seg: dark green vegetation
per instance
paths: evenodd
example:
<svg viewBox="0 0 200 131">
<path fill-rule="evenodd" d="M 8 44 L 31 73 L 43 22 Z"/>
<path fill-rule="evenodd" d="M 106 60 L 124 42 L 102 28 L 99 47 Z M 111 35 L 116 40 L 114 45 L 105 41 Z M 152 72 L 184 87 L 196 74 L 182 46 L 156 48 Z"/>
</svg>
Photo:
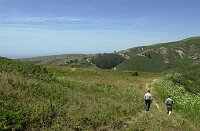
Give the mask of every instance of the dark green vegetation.
<svg viewBox="0 0 200 131">
<path fill-rule="evenodd" d="M 173 69 L 179 67 L 184 63 L 199 64 L 200 62 L 200 37 L 193 37 L 179 41 L 157 44 L 149 46 L 145 46 L 133 48 L 127 50 L 121 51 L 116 53 L 126 59 L 121 63 L 121 61 L 116 63 L 116 64 L 120 64 L 115 68 L 122 70 L 142 71 L 145 72 L 160 72 Z M 97 67 L 91 63 L 91 59 L 99 58 L 103 58 L 98 55 L 89 55 L 73 54 L 71 55 L 67 55 L 49 56 L 39 57 L 24 59 L 23 60 L 31 61 L 31 62 L 40 64 L 57 65 L 65 66 L 70 67 L 77 67 L 86 68 Z M 113 55 L 114 58 L 109 58 L 111 61 L 117 57 Z M 102 68 L 102 64 L 98 64 L 97 68 L 98 67 Z M 110 65 L 110 61 L 108 60 L 106 65 Z M 103 60 L 104 62 L 105 64 L 106 60 Z M 95 61 L 99 61 L 101 60 L 97 60 Z M 105 68 L 104 65 L 103 68 Z"/>
<path fill-rule="evenodd" d="M 121 63 L 125 60 L 125 58 L 117 54 L 113 53 L 109 54 L 105 53 L 106 54 L 99 54 L 93 58 L 92 57 L 91 62 L 97 66 L 98 67 L 102 69 L 110 69 L 115 67 Z"/>
<path fill-rule="evenodd" d="M 196 94 L 200 93 L 200 65 L 191 65 L 193 66 L 189 65 L 191 66 L 187 66 L 183 68 L 181 68 L 177 71 L 171 75 L 171 80 L 172 80 L 174 84 L 182 86 L 184 86 L 185 89 L 190 92 Z"/>
<path fill-rule="evenodd" d="M 138 76 L 139 75 L 138 72 L 134 72 L 130 74 L 133 76 Z"/>
</svg>

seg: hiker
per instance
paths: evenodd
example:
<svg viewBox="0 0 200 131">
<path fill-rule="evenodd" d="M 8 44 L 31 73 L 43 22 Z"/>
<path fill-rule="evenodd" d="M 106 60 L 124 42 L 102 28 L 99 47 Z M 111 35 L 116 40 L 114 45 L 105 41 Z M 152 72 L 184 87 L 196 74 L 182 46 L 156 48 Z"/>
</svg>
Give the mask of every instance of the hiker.
<svg viewBox="0 0 200 131">
<path fill-rule="evenodd" d="M 149 89 L 148 92 L 144 95 L 145 103 L 146 111 L 149 111 L 152 98 L 152 94 L 151 96 L 150 91 Z"/>
<path fill-rule="evenodd" d="M 166 106 L 167 110 L 167 114 L 170 116 L 172 112 L 172 106 L 174 102 L 171 97 L 171 95 L 169 95 L 167 99 L 165 101 Z"/>
</svg>

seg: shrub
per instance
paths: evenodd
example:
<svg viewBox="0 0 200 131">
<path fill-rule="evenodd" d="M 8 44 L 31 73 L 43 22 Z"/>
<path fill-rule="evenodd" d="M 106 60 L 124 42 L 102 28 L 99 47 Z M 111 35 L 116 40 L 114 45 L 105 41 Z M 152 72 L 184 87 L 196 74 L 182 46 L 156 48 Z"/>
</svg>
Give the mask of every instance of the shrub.
<svg viewBox="0 0 200 131">
<path fill-rule="evenodd" d="M 176 72 L 170 75 L 170 79 L 174 82 L 172 83 L 179 85 L 184 86 L 185 89 L 190 92 L 196 94 L 200 93 L 200 65 L 192 65 L 194 66 L 185 67 L 180 69 Z"/>
<path fill-rule="evenodd" d="M 133 76 L 138 76 L 139 75 L 138 72 L 134 72 L 130 74 Z"/>
</svg>

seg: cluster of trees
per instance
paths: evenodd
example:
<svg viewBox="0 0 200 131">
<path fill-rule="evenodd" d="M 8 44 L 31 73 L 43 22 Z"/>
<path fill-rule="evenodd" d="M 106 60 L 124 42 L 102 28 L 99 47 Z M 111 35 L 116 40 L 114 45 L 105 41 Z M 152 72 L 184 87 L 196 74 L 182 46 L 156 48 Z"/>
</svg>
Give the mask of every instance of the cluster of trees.
<svg viewBox="0 0 200 131">
<path fill-rule="evenodd" d="M 117 54 L 113 53 L 106 53 L 102 54 L 99 54 L 95 57 L 92 59 L 91 60 L 92 63 L 94 64 L 98 67 L 104 69 L 110 69 L 115 67 L 121 63 L 125 60 L 125 58 Z"/>
</svg>

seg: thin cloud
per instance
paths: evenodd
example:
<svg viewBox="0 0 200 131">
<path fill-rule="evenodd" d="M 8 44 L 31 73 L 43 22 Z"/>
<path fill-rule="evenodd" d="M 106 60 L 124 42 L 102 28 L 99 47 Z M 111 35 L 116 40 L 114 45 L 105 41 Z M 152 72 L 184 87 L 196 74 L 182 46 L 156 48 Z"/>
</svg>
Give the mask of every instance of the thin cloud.
<svg viewBox="0 0 200 131">
<path fill-rule="evenodd" d="M 15 22 L 23 22 L 21 23 L 25 22 L 23 23 L 28 22 L 60 22 L 58 21 L 62 22 L 66 22 L 71 21 L 69 22 L 74 22 L 79 21 L 77 22 L 85 21 L 86 21 L 86 20 L 79 18 L 62 17 L 20 17 L 22 16 L 18 17 L 19 16 L 11 17 L 7 17 L 0 15 L 0 22 L 4 21 Z"/>
<path fill-rule="evenodd" d="M 153 23 L 157 21 L 157 19 L 149 17 L 130 18 L 126 19 L 118 18 L 114 17 L 104 18 L 87 18 L 69 17 L 65 16 L 53 17 L 44 17 L 16 16 L 9 17 L 1 15 L 0 16 L 0 25 L 1 27 L 6 26 L 29 28 L 29 27 L 34 28 L 42 29 L 42 28 L 46 29 L 50 29 L 55 30 L 53 29 L 68 30 L 118 30 L 116 31 L 125 30 L 125 31 L 132 30 L 136 31 L 139 27 L 143 27 L 144 25 L 148 25 L 149 23 Z"/>
<path fill-rule="evenodd" d="M 83 19 L 79 18 L 75 18 L 61 17 L 56 17 L 58 18 L 54 18 L 54 20 L 63 21 L 86 21 Z"/>
</svg>

